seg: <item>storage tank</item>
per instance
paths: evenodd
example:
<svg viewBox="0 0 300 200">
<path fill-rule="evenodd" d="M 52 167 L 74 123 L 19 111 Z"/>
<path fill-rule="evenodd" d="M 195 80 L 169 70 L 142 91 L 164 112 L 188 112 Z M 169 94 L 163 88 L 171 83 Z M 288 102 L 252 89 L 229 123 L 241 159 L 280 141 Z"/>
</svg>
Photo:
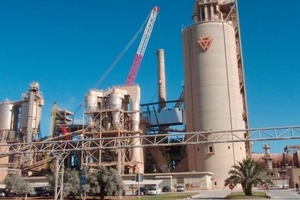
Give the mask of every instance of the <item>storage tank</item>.
<svg viewBox="0 0 300 200">
<path fill-rule="evenodd" d="M 195 23 L 184 29 L 182 33 L 184 56 L 184 96 L 186 115 L 186 132 L 239 130 L 245 129 L 245 124 L 243 120 L 243 104 L 240 89 L 235 28 L 230 18 L 224 17 L 230 13 L 221 13 L 219 2 L 214 0 L 208 0 L 204 1 L 196 1 L 193 16 Z M 213 182 L 214 188 L 222 188 L 225 180 L 232 165 L 246 157 L 245 143 L 241 142 L 231 142 L 229 143 L 208 143 L 192 145 L 188 145 L 186 153 L 188 158 L 188 171 L 208 171 L 214 173 Z M 222 141 L 234 139 L 231 134 L 221 133 L 206 134 L 206 137 L 211 141 L 218 138 Z M 244 138 L 244 132 L 235 132 L 240 138 Z M 231 6 L 227 6 L 227 12 L 230 12 Z"/>
<path fill-rule="evenodd" d="M 110 93 L 110 106 L 113 111 L 112 112 L 112 123 L 113 129 L 119 129 L 124 128 L 122 122 L 120 121 L 121 113 L 120 111 L 122 107 L 122 103 L 124 98 L 124 94 L 127 92 L 121 89 L 115 88 L 112 91 L 111 95 Z"/>
<path fill-rule="evenodd" d="M 13 103 L 7 100 L 1 103 L 0 104 L 0 130 L 10 130 L 11 128 L 12 113 Z"/>
<path fill-rule="evenodd" d="M 103 92 L 99 90 L 94 90 L 94 89 L 89 91 L 85 98 L 86 106 L 86 112 L 88 119 L 88 123 L 89 125 L 93 124 L 93 121 L 96 115 L 95 113 L 101 109 L 102 109 L 102 107 L 103 101 L 102 103 L 103 96 Z"/>
</svg>

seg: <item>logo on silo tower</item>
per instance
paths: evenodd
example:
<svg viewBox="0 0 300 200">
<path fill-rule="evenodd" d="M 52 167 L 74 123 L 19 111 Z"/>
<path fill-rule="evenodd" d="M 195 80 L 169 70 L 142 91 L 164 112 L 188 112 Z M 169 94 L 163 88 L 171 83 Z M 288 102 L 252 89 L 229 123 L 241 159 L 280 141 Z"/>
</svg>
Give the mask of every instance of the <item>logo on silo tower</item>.
<svg viewBox="0 0 300 200">
<path fill-rule="evenodd" d="M 200 37 L 197 42 L 198 42 L 198 43 L 204 51 L 208 50 L 210 47 L 212 43 L 213 39 L 211 36 L 203 36 L 205 37 Z"/>
</svg>

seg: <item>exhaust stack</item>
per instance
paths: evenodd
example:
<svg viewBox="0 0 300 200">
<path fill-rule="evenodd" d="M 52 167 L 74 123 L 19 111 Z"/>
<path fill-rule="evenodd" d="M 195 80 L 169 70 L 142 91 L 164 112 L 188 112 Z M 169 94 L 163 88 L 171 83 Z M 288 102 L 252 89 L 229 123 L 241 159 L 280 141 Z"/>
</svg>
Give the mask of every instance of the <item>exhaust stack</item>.
<svg viewBox="0 0 300 200">
<path fill-rule="evenodd" d="M 166 107 L 166 89 L 165 72 L 165 62 L 164 53 L 164 49 L 159 49 L 157 50 L 158 64 L 158 92 L 159 94 L 158 98 L 159 106 L 159 112 Z"/>
</svg>

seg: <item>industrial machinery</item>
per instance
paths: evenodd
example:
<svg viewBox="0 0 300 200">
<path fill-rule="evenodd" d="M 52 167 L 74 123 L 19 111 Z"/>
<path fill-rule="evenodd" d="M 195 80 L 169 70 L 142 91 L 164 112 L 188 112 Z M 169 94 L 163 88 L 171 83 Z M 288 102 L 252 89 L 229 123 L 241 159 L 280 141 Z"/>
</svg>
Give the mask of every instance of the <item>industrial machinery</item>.
<svg viewBox="0 0 300 200">
<path fill-rule="evenodd" d="M 31 142 L 38 137 L 40 133 L 40 129 L 41 111 L 42 107 L 44 104 L 44 100 L 40 91 L 39 90 L 39 84 L 36 82 L 32 82 L 29 87 L 28 92 L 22 95 L 22 100 L 18 101 L 12 101 L 6 100 L 2 103 L 0 103 L 0 127 L 1 139 L 7 141 L 13 142 L 18 141 L 22 141 Z"/>
<path fill-rule="evenodd" d="M 86 114 L 88 118 L 88 126 L 83 130 L 82 135 L 83 138 L 91 138 L 95 139 L 93 146 L 99 146 L 97 139 L 106 138 L 112 138 L 107 142 L 100 144 L 103 146 L 108 148 L 106 149 L 96 149 L 92 151 L 83 151 L 81 161 L 81 166 L 97 166 L 99 165 L 116 167 L 120 174 L 129 173 L 144 173 L 143 162 L 143 152 L 139 138 L 130 138 L 130 136 L 139 136 L 143 133 L 140 127 L 140 90 L 139 86 L 125 86 L 123 87 L 115 87 L 106 91 L 94 90 L 90 90 L 86 96 Z M 129 144 L 133 144 L 137 147 L 129 148 L 121 148 L 121 147 Z M 88 143 L 83 143 L 83 146 L 91 144 Z M 120 148 L 116 149 L 112 147 L 119 146 Z M 114 139 L 118 138 L 118 142 Z"/>
<path fill-rule="evenodd" d="M 19 145 L 23 146 L 22 143 L 29 143 L 34 141 L 40 137 L 40 129 L 41 111 L 44 104 L 44 100 L 40 91 L 39 84 L 36 82 L 32 82 L 29 87 L 28 92 L 22 95 L 22 99 L 19 101 L 12 101 L 6 100 L 2 103 L 0 103 L 0 135 L 2 143 L 19 143 Z M 37 157 L 35 154 L 15 154 L 5 158 L 1 158 L 1 164 L 2 171 L 6 171 L 10 173 L 15 171 L 11 169 L 20 169 L 20 166 L 26 167 L 32 165 L 32 163 L 36 161 Z"/>
<path fill-rule="evenodd" d="M 114 87 L 106 91 L 98 90 L 90 90 L 86 96 L 86 114 L 88 123 L 82 134 L 82 138 L 100 138 L 111 137 L 113 141 L 113 137 L 124 137 L 123 143 L 117 144 L 122 146 L 131 143 L 136 144 L 136 147 L 129 149 L 122 149 L 117 150 L 113 149 L 109 150 L 99 150 L 83 152 L 81 158 L 81 165 L 85 166 L 102 165 L 114 167 L 122 174 L 127 173 L 144 173 L 144 164 L 143 151 L 139 140 L 135 139 L 127 139 L 128 136 L 137 136 L 142 134 L 142 130 L 140 128 L 140 88 L 137 86 L 133 86 L 147 46 L 159 11 L 159 7 L 154 7 L 151 11 L 146 20 L 148 20 L 141 39 L 138 49 L 136 53 L 124 87 Z M 109 144 L 103 144 L 101 145 L 115 146 L 116 144 L 110 141 Z"/>
</svg>

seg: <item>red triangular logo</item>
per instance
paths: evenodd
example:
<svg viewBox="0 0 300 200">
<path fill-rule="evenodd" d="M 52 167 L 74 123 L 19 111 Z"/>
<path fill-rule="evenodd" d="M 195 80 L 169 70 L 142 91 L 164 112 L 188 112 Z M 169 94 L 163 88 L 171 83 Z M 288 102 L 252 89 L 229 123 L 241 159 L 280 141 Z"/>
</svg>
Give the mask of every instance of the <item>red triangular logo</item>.
<svg viewBox="0 0 300 200">
<path fill-rule="evenodd" d="M 204 51 L 208 50 L 211 45 L 213 40 L 211 36 L 206 36 L 204 37 L 200 37 L 198 41 L 198 43 Z"/>
</svg>

